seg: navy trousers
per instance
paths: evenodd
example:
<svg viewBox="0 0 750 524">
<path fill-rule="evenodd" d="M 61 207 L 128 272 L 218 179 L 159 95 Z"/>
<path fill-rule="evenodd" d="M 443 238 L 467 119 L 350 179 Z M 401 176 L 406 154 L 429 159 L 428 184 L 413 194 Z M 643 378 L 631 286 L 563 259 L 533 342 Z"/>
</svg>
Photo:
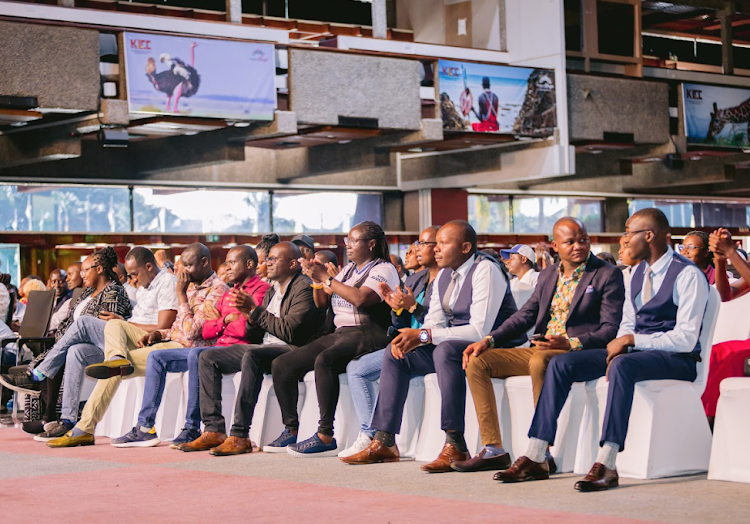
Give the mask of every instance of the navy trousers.
<svg viewBox="0 0 750 524">
<path fill-rule="evenodd" d="M 375 408 L 370 425 L 373 429 L 395 434 L 400 432 L 404 406 L 407 398 L 410 378 L 414 376 L 421 376 L 431 373 L 436 373 L 441 394 L 441 429 L 445 431 L 464 431 L 464 422 L 466 395 L 466 380 L 462 366 L 463 352 L 471 342 L 465 341 L 447 341 L 439 344 L 421 346 L 405 355 L 404 359 L 396 359 L 392 356 L 390 344 L 386 347 L 380 379 L 380 385 Z"/>
<path fill-rule="evenodd" d="M 689 354 L 664 351 L 636 351 L 617 357 L 612 361 L 609 372 L 609 388 L 600 444 L 611 442 L 619 445 L 622 451 L 624 447 L 633 400 L 635 384 L 640 381 L 670 379 L 677 380 L 694 381 L 696 377 L 696 360 Z M 557 420 L 574 382 L 582 382 L 596 379 L 605 375 L 607 353 L 606 349 L 594 349 L 572 352 L 556 356 L 550 361 L 530 430 L 528 436 L 553 443 L 557 428 Z"/>
</svg>

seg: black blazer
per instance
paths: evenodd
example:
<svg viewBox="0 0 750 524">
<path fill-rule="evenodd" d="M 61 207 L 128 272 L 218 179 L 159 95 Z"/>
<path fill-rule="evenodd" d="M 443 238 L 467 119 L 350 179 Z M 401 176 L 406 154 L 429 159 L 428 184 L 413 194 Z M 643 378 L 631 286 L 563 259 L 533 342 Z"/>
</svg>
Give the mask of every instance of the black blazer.
<svg viewBox="0 0 750 524">
<path fill-rule="evenodd" d="M 248 325 L 248 338 L 253 343 L 260 343 L 267 332 L 275 336 L 294 347 L 305 345 L 313 339 L 324 317 L 325 312 L 316 308 L 313 297 L 312 281 L 299 271 L 293 278 L 280 306 L 280 313 L 278 317 L 271 314 L 266 309 L 276 291 L 274 286 L 270 287 L 265 294 L 262 305 L 252 311 Z"/>
<path fill-rule="evenodd" d="M 393 326 L 399 329 L 406 328 L 410 328 L 412 317 L 416 318 L 421 323 L 423 323 L 428 310 L 432 292 L 435 286 L 430 286 L 425 293 L 423 305 L 417 304 L 413 315 L 406 310 L 402 311 L 400 316 L 392 312 L 392 316 Z M 425 289 L 427 278 L 429 275 L 429 270 L 425 269 L 407 277 L 404 286 L 411 288 L 415 298 Z"/>
<path fill-rule="evenodd" d="M 584 349 L 605 348 L 608 343 L 615 338 L 621 321 L 625 294 L 622 270 L 599 259 L 592 254 L 579 281 L 571 303 L 566 325 L 567 336 L 579 338 Z M 520 310 L 505 321 L 498 329 L 491 333 L 497 346 L 502 347 L 504 340 L 510 340 L 534 327 L 535 333 L 545 334 L 550 318 L 550 307 L 557 285 L 559 264 L 554 264 L 540 273 L 537 285 L 530 299 Z"/>
</svg>

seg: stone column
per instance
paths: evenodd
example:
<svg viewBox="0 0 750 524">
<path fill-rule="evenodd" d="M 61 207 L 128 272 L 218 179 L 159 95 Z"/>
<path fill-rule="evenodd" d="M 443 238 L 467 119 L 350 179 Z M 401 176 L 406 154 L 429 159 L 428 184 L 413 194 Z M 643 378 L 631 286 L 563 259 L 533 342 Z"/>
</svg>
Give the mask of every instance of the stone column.
<svg viewBox="0 0 750 524">
<path fill-rule="evenodd" d="M 242 23 L 242 4 L 241 0 L 225 0 L 226 20 L 231 23 L 240 24 Z"/>
<path fill-rule="evenodd" d="M 372 0 L 372 17 L 373 37 L 376 38 L 387 39 L 387 9 L 386 0 Z"/>
<path fill-rule="evenodd" d="M 732 16 L 734 13 L 734 2 L 729 2 L 727 8 L 717 13 L 720 20 L 721 26 L 722 61 L 722 70 L 723 74 L 733 74 L 733 52 L 732 43 L 733 37 Z"/>
</svg>

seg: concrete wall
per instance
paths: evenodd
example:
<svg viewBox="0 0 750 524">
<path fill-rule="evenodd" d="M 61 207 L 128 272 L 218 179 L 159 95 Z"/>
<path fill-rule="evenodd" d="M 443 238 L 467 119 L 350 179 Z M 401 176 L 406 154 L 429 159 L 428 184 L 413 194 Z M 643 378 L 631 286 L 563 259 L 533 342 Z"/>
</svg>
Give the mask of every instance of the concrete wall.
<svg viewBox="0 0 750 524">
<path fill-rule="evenodd" d="M 419 61 L 320 51 L 290 49 L 289 58 L 290 100 L 291 110 L 295 112 L 299 123 L 334 125 L 339 124 L 339 116 L 373 118 L 378 119 L 380 129 L 394 129 L 419 130 L 421 125 L 421 103 L 419 91 Z"/>
<path fill-rule="evenodd" d="M 96 110 L 100 86 L 99 67 L 99 32 L 91 30 L 0 21 L 0 94 L 15 96 L 36 96 L 40 107 L 87 110 Z"/>
<path fill-rule="evenodd" d="M 636 143 L 664 143 L 669 141 L 669 115 L 668 86 L 664 83 L 618 78 L 611 78 L 573 74 L 568 74 L 568 119 L 570 140 L 604 140 L 604 132 L 633 134 Z"/>
</svg>

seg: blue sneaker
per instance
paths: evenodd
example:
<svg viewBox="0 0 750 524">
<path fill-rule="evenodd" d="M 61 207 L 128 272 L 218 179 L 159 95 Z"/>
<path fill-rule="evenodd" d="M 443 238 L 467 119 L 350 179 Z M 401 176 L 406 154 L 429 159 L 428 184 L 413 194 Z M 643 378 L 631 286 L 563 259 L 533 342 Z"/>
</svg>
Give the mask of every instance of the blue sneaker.
<svg viewBox="0 0 750 524">
<path fill-rule="evenodd" d="M 192 442 L 197 439 L 201 436 L 201 432 L 197 429 L 193 429 L 183 428 L 181 432 L 178 436 L 174 438 L 170 444 L 170 448 L 177 449 L 180 444 Z"/>
<path fill-rule="evenodd" d="M 281 453 L 286 452 L 287 445 L 296 444 L 297 440 L 297 435 L 292 434 L 288 428 L 285 428 L 281 435 L 276 440 L 264 446 L 262 451 L 268 453 Z"/>
<path fill-rule="evenodd" d="M 157 446 L 161 442 L 153 428 L 148 432 L 144 432 L 138 427 L 134 427 L 132 430 L 123 436 L 112 440 L 111 445 L 118 448 L 141 447 L 150 447 Z"/>
<path fill-rule="evenodd" d="M 287 452 L 294 457 L 303 458 L 324 457 L 337 455 L 337 443 L 334 438 L 330 444 L 326 444 L 322 442 L 316 433 L 308 439 L 297 444 L 290 444 L 287 448 Z"/>
</svg>

